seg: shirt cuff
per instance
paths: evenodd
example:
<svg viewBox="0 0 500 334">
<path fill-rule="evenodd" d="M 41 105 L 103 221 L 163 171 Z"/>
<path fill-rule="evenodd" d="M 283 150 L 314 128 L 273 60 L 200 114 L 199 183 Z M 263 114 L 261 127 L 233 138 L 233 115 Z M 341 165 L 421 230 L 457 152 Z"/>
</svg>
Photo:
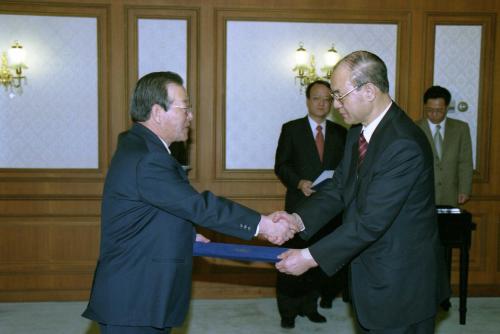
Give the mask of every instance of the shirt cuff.
<svg viewBox="0 0 500 334">
<path fill-rule="evenodd" d="M 308 248 L 306 248 L 301 250 L 301 255 L 304 259 L 309 260 L 313 259 L 313 258 Z"/>
<path fill-rule="evenodd" d="M 305 230 L 305 225 L 304 225 L 302 220 L 300 216 L 296 213 L 291 214 L 295 217 L 296 222 L 299 227 L 299 232 L 301 232 Z"/>
</svg>

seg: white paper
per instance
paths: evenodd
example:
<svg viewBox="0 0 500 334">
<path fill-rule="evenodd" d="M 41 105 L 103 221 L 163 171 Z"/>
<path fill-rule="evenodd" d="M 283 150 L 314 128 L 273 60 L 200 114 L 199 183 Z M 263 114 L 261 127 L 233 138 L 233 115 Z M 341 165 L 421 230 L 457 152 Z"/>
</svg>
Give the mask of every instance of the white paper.
<svg viewBox="0 0 500 334">
<path fill-rule="evenodd" d="M 325 180 L 329 178 L 333 178 L 332 177 L 334 173 L 334 170 L 324 170 L 317 178 L 313 183 L 312 186 L 313 187 L 317 185 Z"/>
</svg>

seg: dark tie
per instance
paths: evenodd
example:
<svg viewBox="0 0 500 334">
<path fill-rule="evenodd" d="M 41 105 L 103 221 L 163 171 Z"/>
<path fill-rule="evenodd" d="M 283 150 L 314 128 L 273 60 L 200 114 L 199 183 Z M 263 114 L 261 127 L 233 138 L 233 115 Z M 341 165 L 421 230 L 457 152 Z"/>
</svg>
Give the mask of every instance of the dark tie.
<svg viewBox="0 0 500 334">
<path fill-rule="evenodd" d="M 360 134 L 358 144 L 359 157 L 358 160 L 358 168 L 360 167 L 363 162 L 368 148 L 368 144 L 363 134 L 363 130 Z"/>
<path fill-rule="evenodd" d="M 321 125 L 319 125 L 316 127 L 317 133 L 315 139 L 316 145 L 318 152 L 320 160 L 321 161 L 323 161 L 324 143 L 324 138 Z"/>
</svg>

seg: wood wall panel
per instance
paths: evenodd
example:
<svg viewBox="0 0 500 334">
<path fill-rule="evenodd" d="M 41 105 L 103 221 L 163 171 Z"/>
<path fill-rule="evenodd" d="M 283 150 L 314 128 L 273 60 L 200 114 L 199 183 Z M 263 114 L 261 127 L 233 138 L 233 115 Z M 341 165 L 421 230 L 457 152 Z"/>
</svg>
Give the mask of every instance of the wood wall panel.
<svg viewBox="0 0 500 334">
<path fill-rule="evenodd" d="M 89 16 L 98 18 L 99 96 L 99 168 L 94 170 L 28 170 L 18 169 L 0 170 L 0 301 L 87 299 L 99 246 L 99 220 L 102 183 L 119 134 L 129 126 L 128 107 L 130 92 L 137 77 L 137 64 L 135 21 L 142 17 L 171 18 L 187 18 L 189 23 L 189 88 L 197 111 L 191 160 L 196 167 L 190 177 L 195 187 L 200 190 L 208 189 L 265 213 L 283 209 L 284 188 L 270 170 L 226 170 L 224 166 L 225 22 L 229 19 L 326 22 L 392 22 L 398 24 L 398 58 L 397 89 L 398 99 L 413 119 L 419 118 L 422 113 L 421 95 L 432 80 L 432 67 L 429 61 L 433 45 L 431 25 L 451 17 L 453 22 L 475 22 L 479 19 L 486 26 L 482 92 L 480 168 L 474 179 L 472 199 L 464 207 L 472 213 L 478 228 L 473 234 L 470 263 L 469 290 L 471 295 L 500 295 L 500 151 L 493 149 L 493 143 L 500 140 L 500 95 L 496 94 L 500 80 L 500 63 L 500 32 L 495 20 L 500 12 L 500 0 L 452 0 L 442 1 L 386 0 L 381 3 L 367 0 L 340 1 L 306 0 L 42 0 L 38 1 L 1 1 L 0 14 L 62 15 Z M 206 298 L 272 296 L 274 292 L 275 271 L 271 265 L 208 259 L 194 259 L 194 296 Z M 454 251 L 452 280 L 456 289 L 458 274 L 458 254 Z M 211 232 L 205 232 L 215 241 L 242 242 Z M 249 88 L 258 91 L 258 84 L 252 82 Z"/>
<path fill-rule="evenodd" d="M 425 13 L 426 26 L 425 65 L 423 87 L 430 87 L 433 82 L 435 27 L 438 25 L 467 25 L 482 26 L 482 32 L 479 91 L 478 108 L 478 122 L 477 130 L 478 138 L 476 147 L 477 151 L 476 166 L 474 174 L 475 183 L 483 183 L 489 181 L 489 166 L 491 133 L 492 129 L 490 120 L 492 111 L 493 85 L 494 47 L 495 42 L 494 40 L 496 25 L 496 16 L 492 13 L 470 13 L 466 14 L 435 12 Z M 423 101 L 419 102 L 423 107 Z"/>
</svg>

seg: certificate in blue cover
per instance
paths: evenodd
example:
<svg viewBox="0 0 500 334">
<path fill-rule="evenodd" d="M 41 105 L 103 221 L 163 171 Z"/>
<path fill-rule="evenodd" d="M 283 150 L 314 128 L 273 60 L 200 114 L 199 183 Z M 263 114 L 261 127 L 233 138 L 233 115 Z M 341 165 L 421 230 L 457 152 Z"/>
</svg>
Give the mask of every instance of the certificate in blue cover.
<svg viewBox="0 0 500 334">
<path fill-rule="evenodd" d="M 202 256 L 229 259 L 243 261 L 250 261 L 269 262 L 274 263 L 280 260 L 276 257 L 280 254 L 288 250 L 287 248 L 278 247 L 258 246 L 224 243 L 208 242 L 210 243 L 195 242 L 193 248 L 193 256 Z"/>
</svg>

